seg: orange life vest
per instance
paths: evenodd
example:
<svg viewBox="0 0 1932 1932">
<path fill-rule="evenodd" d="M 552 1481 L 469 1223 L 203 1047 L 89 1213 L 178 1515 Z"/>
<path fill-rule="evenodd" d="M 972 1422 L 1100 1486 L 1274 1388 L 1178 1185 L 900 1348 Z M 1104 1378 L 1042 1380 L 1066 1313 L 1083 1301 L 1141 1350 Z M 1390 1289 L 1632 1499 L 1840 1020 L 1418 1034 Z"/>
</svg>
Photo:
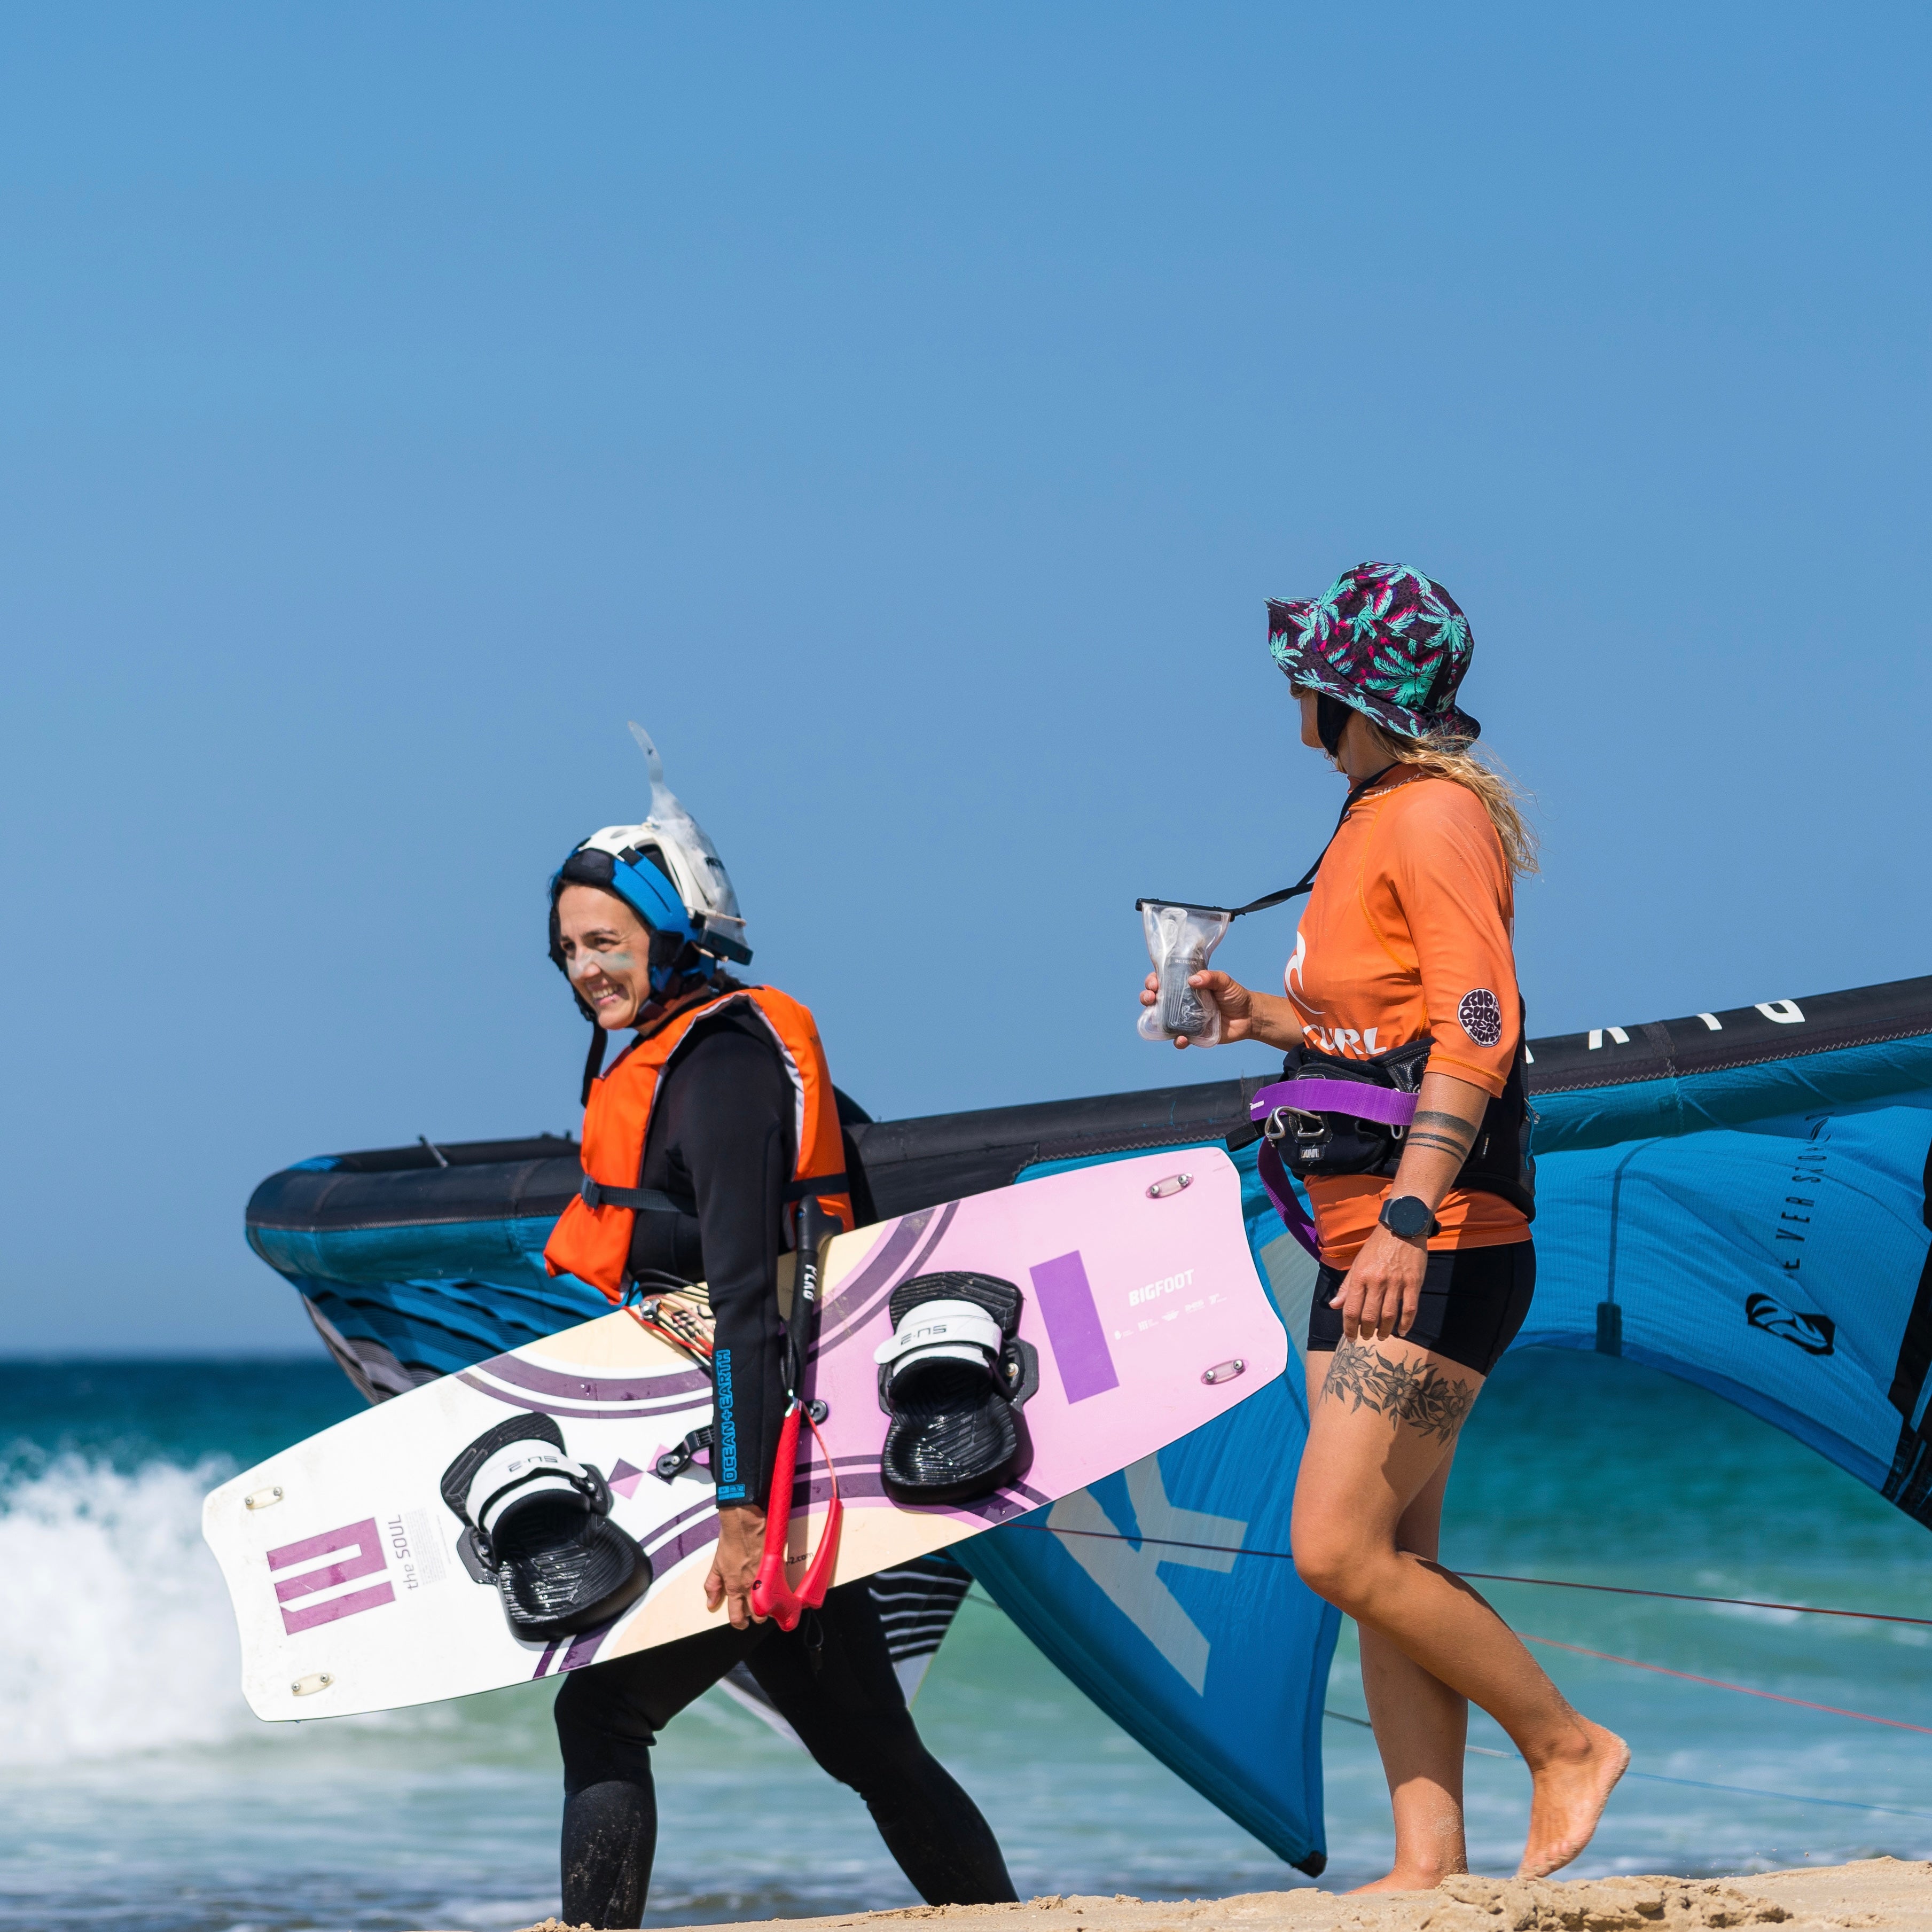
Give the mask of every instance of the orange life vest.
<svg viewBox="0 0 1932 1932">
<path fill-rule="evenodd" d="M 609 1072 L 592 1082 L 584 1118 L 581 1160 L 586 1184 L 578 1198 L 570 1202 L 547 1241 L 544 1256 L 549 1274 L 569 1274 L 596 1286 L 615 1304 L 623 1296 L 636 1209 L 601 1198 L 605 1190 L 620 1196 L 638 1188 L 651 1112 L 664 1070 L 694 1025 L 736 1000 L 746 1001 L 767 1028 L 777 1045 L 794 1090 L 796 1162 L 788 1202 L 812 1195 L 849 1231 L 855 1224 L 845 1177 L 842 1137 L 826 1059 L 813 1018 L 804 1006 L 772 988 L 753 987 L 726 993 L 684 1012 L 632 1047 Z M 823 1193 L 805 1184 L 816 1179 L 830 1184 Z"/>
</svg>

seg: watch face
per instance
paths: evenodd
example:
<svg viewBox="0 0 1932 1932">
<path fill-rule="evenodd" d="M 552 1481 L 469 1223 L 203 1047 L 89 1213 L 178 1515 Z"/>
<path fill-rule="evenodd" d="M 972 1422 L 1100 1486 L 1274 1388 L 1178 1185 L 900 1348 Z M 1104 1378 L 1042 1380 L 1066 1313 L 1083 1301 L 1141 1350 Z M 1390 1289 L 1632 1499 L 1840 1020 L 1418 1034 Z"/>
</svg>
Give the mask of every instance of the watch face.
<svg viewBox="0 0 1932 1932">
<path fill-rule="evenodd" d="M 1390 1202 L 1384 1213 L 1384 1221 L 1391 1231 L 1402 1238 L 1412 1238 L 1424 1232 L 1433 1217 L 1423 1203 L 1414 1196 L 1404 1196 Z"/>
</svg>

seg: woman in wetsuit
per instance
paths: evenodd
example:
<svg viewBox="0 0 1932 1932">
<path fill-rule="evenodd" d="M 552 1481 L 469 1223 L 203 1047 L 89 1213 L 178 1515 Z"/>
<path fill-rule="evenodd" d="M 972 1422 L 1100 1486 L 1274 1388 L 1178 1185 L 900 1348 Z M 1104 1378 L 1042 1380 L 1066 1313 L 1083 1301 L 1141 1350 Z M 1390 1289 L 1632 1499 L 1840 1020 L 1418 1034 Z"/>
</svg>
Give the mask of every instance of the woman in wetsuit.
<svg viewBox="0 0 1932 1932">
<path fill-rule="evenodd" d="M 1360 1072 L 1430 1040 L 1412 1124 L 1375 1170 L 1308 1177 L 1322 1261 L 1306 1342 L 1310 1430 L 1294 1503 L 1292 1550 L 1303 1581 L 1358 1621 L 1365 1694 L 1393 1798 L 1396 1851 L 1391 1870 L 1366 1890 L 1424 1888 L 1466 1868 L 1462 1785 L 1468 1701 L 1501 1723 L 1530 1766 L 1534 1783 L 1522 1876 L 1551 1873 L 1581 1852 L 1629 1756 L 1622 1740 L 1577 1714 L 1484 1598 L 1437 1562 L 1443 1501 L 1460 1426 L 1528 1312 L 1534 1286 L 1533 1202 L 1522 1082 L 1522 1007 L 1513 961 L 1513 876 L 1534 868 L 1533 850 L 1505 780 L 1468 753 L 1480 727 L 1454 703 L 1472 648 L 1467 620 L 1442 586 L 1403 566 L 1368 563 L 1345 574 L 1322 598 L 1270 605 L 1270 650 L 1300 702 L 1302 742 L 1327 754 L 1351 787 L 1340 824 L 1320 864 L 1279 997 L 1245 988 L 1220 971 L 1196 974 L 1190 982 L 1220 1009 L 1221 1039 L 1259 1040 L 1318 1072 L 1323 1058 Z"/>
<path fill-rule="evenodd" d="M 822 1048 L 806 1009 L 770 988 L 740 985 L 718 966 L 718 954 L 748 959 L 724 869 L 689 819 L 656 798 L 652 820 L 598 835 L 572 854 L 551 885 L 551 951 L 598 1034 L 634 1029 L 634 1042 L 602 1080 L 586 1079 L 585 1166 L 620 1190 L 654 1190 L 678 1212 L 572 1202 L 546 1251 L 552 1264 L 612 1292 L 707 1282 L 713 1316 L 718 1401 L 710 1454 L 720 1533 L 706 1597 L 722 1620 L 717 1630 L 578 1671 L 565 1678 L 554 1708 L 565 1770 L 561 1916 L 571 1925 L 636 1928 L 644 1910 L 657 1830 L 650 1750 L 664 1724 L 742 1662 L 823 1769 L 860 1792 L 900 1868 L 930 1904 L 1010 1901 L 1016 1896 L 996 1840 L 972 1800 L 922 1746 L 895 1674 L 877 1604 L 864 1580 L 837 1588 L 789 1634 L 754 1617 L 748 1595 L 760 1558 L 770 1474 L 784 1404 L 776 1272 L 795 1201 L 810 1192 L 850 1221 L 836 1113 Z M 621 1177 L 609 1166 L 630 1132 Z"/>
</svg>

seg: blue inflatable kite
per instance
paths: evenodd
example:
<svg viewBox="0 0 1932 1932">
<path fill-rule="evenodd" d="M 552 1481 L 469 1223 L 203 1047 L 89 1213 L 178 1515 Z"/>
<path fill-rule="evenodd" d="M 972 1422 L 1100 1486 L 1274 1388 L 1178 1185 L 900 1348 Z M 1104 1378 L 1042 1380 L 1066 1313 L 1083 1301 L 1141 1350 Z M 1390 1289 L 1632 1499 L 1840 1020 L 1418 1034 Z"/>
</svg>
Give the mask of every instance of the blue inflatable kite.
<svg viewBox="0 0 1932 1932">
<path fill-rule="evenodd" d="M 1932 977 L 1532 1042 L 1529 1074 L 1538 1172 L 1538 1291 L 1517 1346 L 1598 1349 L 1684 1377 L 1791 1432 L 1932 1528 L 1932 1432 L 1926 1411 L 1932 1348 Z M 1337 1616 L 1301 1586 L 1282 1553 L 1306 1419 L 1298 1361 L 1287 1376 L 1197 1434 L 1042 1512 L 974 1539 L 960 1552 L 991 1594 L 1058 1666 L 1140 1742 L 1287 1862 L 1312 1874 L 1324 1864 L 1319 1726 Z M 250 1243 L 298 1289 L 331 1352 L 370 1400 L 380 1399 L 607 1310 L 596 1291 L 543 1272 L 543 1242 L 580 1177 L 574 1142 L 547 1138 L 346 1154 L 304 1162 L 263 1183 L 248 1209 Z M 842 1106 L 862 1219 L 880 1219 L 1070 1166 L 1238 1137 L 1262 1075 L 1238 1082 L 887 1123 Z M 1260 1192 L 1251 1146 L 1239 1152 L 1252 1250 L 1298 1348 L 1315 1273 Z"/>
</svg>

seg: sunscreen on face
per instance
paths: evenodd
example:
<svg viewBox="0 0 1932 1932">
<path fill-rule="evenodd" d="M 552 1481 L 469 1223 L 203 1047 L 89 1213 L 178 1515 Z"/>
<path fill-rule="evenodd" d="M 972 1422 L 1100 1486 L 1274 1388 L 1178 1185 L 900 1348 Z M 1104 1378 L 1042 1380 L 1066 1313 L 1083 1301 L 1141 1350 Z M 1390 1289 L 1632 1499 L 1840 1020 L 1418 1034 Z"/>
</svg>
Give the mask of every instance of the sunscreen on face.
<svg viewBox="0 0 1932 1932">
<path fill-rule="evenodd" d="M 568 962 L 568 976 L 574 981 L 587 976 L 594 970 L 626 971 L 632 970 L 635 963 L 633 955 L 622 950 L 603 953 L 580 948 Z"/>
</svg>

